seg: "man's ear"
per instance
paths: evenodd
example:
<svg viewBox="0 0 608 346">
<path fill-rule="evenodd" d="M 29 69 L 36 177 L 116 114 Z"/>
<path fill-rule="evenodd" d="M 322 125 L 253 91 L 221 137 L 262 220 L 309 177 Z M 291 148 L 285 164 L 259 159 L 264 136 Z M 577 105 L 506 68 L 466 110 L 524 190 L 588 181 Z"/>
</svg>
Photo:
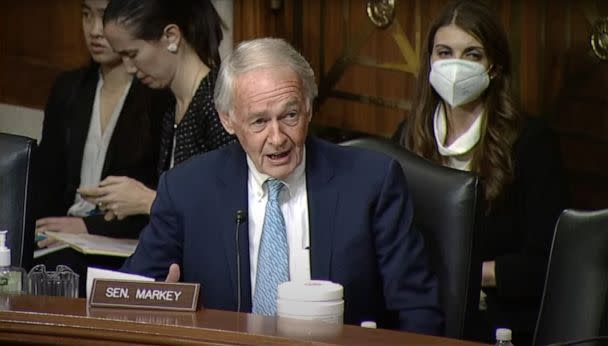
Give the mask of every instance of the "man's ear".
<svg viewBox="0 0 608 346">
<path fill-rule="evenodd" d="M 306 109 L 308 121 L 310 123 L 312 119 L 312 109 L 313 105 L 312 101 L 308 100 L 307 99 L 306 106 L 307 107 Z"/>
<path fill-rule="evenodd" d="M 233 120 L 229 113 L 230 112 L 220 112 L 219 115 L 220 120 L 224 128 L 229 134 L 234 135 L 235 131 L 234 130 L 234 125 Z"/>
<path fill-rule="evenodd" d="M 181 42 L 181 38 L 182 34 L 180 29 L 177 25 L 173 24 L 169 24 L 163 29 L 163 34 L 161 40 L 167 47 L 168 51 L 175 53 L 179 47 Z"/>
</svg>

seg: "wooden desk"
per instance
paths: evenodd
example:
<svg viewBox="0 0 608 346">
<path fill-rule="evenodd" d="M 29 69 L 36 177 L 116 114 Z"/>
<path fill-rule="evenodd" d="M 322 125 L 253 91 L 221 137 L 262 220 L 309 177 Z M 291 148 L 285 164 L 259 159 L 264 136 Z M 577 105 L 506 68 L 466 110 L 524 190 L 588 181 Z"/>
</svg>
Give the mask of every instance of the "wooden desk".
<svg viewBox="0 0 608 346">
<path fill-rule="evenodd" d="M 139 310 L 98 308 L 88 308 L 84 299 L 68 299 L 57 297 L 16 296 L 0 296 L 0 344 L 16 344 L 23 343 L 71 345 L 197 345 L 321 345 L 326 344 L 349 345 L 438 345 L 472 346 L 480 344 L 471 342 L 378 329 L 368 329 L 352 326 L 337 326 L 318 322 L 259 316 L 251 314 L 206 309 L 191 313 Z"/>
</svg>

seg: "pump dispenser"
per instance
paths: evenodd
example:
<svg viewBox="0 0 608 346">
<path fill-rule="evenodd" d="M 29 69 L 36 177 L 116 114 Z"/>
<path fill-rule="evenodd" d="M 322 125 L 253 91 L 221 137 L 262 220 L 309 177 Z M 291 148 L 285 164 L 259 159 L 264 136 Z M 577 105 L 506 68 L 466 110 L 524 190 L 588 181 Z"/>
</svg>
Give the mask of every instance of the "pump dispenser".
<svg viewBox="0 0 608 346">
<path fill-rule="evenodd" d="M 21 294 L 25 288 L 26 273 L 24 269 L 17 267 L 11 267 L 11 250 L 6 245 L 7 230 L 2 231 L 0 231 L 0 294 Z"/>
<path fill-rule="evenodd" d="M 6 239 L 8 231 L 4 230 L 0 232 L 0 267 L 5 267 L 10 266 L 11 262 L 11 252 L 9 248 L 7 248 L 6 243 Z"/>
</svg>

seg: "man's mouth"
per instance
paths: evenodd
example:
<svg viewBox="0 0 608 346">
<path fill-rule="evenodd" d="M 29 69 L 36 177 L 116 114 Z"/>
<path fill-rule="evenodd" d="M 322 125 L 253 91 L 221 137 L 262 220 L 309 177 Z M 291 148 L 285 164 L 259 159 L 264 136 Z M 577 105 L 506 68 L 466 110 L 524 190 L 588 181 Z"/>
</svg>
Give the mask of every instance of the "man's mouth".
<svg viewBox="0 0 608 346">
<path fill-rule="evenodd" d="M 285 152 L 270 154 L 266 155 L 272 160 L 278 160 L 284 158 L 289 155 L 289 152 L 291 151 L 285 151 Z"/>
</svg>

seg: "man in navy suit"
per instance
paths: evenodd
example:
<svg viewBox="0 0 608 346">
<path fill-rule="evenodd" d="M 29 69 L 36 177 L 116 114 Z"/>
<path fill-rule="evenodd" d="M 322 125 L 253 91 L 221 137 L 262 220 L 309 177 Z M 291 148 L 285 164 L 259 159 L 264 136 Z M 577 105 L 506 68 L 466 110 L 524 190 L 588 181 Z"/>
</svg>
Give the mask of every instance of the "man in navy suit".
<svg viewBox="0 0 608 346">
<path fill-rule="evenodd" d="M 223 125 L 228 132 L 237 136 L 239 143 L 196 157 L 166 173 L 161 177 L 149 224 L 142 233 L 137 251 L 125 263 L 123 270 L 163 279 L 201 283 L 201 303 L 208 308 L 251 312 L 255 307 L 256 278 L 258 266 L 268 192 L 266 181 L 270 179 L 280 180 L 284 186 L 278 198 L 284 223 L 290 280 L 323 279 L 344 285 L 344 322 L 354 324 L 373 319 L 382 327 L 396 327 L 408 331 L 437 334 L 442 332 L 442 314 L 439 307 L 437 280 L 430 271 L 421 235 L 412 226 L 412 205 L 400 164 L 391 159 L 376 153 L 338 146 L 307 136 L 313 101 L 317 93 L 313 70 L 305 59 L 283 40 L 266 38 L 244 42 L 222 63 L 215 91 L 215 102 Z"/>
</svg>

